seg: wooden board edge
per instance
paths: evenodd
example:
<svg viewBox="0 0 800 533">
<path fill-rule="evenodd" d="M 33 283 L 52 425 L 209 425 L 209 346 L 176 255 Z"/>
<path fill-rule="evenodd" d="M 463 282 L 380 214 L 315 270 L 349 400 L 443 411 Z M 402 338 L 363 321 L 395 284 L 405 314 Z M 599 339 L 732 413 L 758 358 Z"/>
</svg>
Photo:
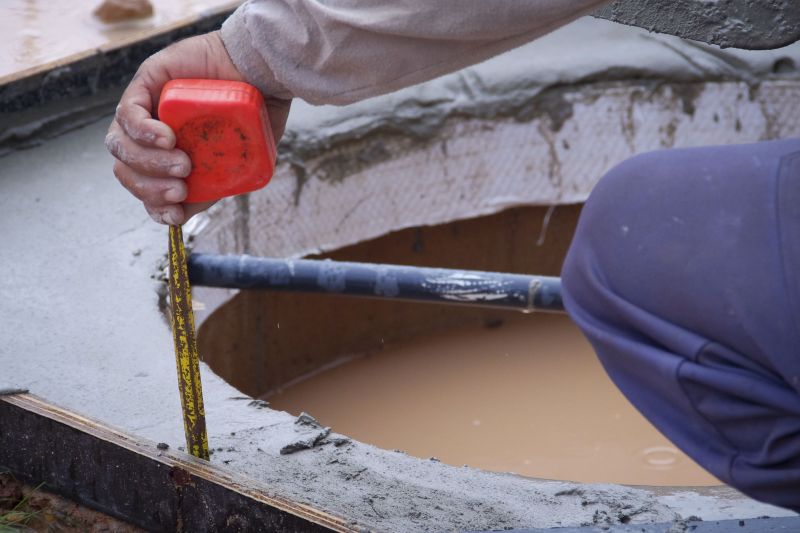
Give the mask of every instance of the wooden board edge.
<svg viewBox="0 0 800 533">
<path fill-rule="evenodd" d="M 158 493 L 150 500 L 160 500 L 152 507 L 158 507 L 173 496 L 171 504 L 180 506 L 181 497 L 187 501 L 187 486 L 192 490 L 225 493 L 236 502 L 236 518 L 244 531 L 255 530 L 250 527 L 262 515 L 274 516 L 272 527 L 286 522 L 286 531 L 307 531 L 330 530 L 344 532 L 366 531 L 364 527 L 344 518 L 274 493 L 261 483 L 231 470 L 201 460 L 179 451 L 160 450 L 154 442 L 129 434 L 90 418 L 57 406 L 33 394 L 25 393 L 0 397 L 0 466 L 33 483 L 45 482 L 48 489 L 81 503 L 149 530 L 157 531 L 171 528 L 169 521 L 174 516 L 176 528 L 187 527 L 187 522 L 201 522 L 209 525 L 221 523 L 217 517 L 185 517 L 180 508 L 161 510 L 159 517 L 137 517 L 131 503 L 109 501 L 108 496 L 115 497 L 119 491 L 111 490 L 103 494 L 97 494 L 97 485 L 115 484 L 114 476 L 122 472 L 169 477 L 162 479 L 148 479 L 147 491 L 157 487 L 166 491 L 171 484 L 173 494 L 168 498 L 159 498 Z M 94 484 L 94 488 L 83 486 L 79 479 L 61 479 L 57 471 L 86 468 L 89 455 L 98 459 L 88 465 L 96 467 L 96 472 L 81 472 L 72 478 L 86 478 Z M 202 510 L 204 505 L 188 505 L 187 510 Z M 135 486 L 131 498 L 146 498 L 150 495 L 135 494 Z M 189 497 L 202 501 L 208 495 L 198 494 Z M 247 517 L 248 508 L 253 511 L 251 519 Z M 82 445 L 90 448 L 77 451 Z M 104 461 L 113 456 L 113 462 Z"/>
<path fill-rule="evenodd" d="M 242 2 L 238 0 L 232 0 L 225 3 L 186 17 L 179 18 L 154 28 L 143 29 L 139 32 L 128 37 L 82 50 L 63 57 L 8 74 L 0 76 L 0 86 L 1 86 L 67 66 L 91 56 L 105 54 L 119 50 L 140 42 L 167 34 L 188 26 L 199 23 L 206 19 L 229 14 Z"/>
</svg>

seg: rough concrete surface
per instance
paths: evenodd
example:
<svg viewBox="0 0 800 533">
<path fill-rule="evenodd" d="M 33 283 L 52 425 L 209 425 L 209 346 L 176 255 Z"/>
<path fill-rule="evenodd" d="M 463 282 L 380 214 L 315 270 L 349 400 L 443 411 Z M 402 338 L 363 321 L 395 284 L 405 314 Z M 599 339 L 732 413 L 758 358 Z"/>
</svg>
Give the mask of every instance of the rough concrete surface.
<svg viewBox="0 0 800 533">
<path fill-rule="evenodd" d="M 171 336 L 158 307 L 158 272 L 166 250 L 167 228 L 152 223 L 135 200 L 121 189 L 111 174 L 111 160 L 102 146 L 108 118 L 0 159 L 0 230 L 3 246 L 0 252 L 0 388 L 24 387 L 53 402 L 176 449 L 183 440 Z M 667 521 L 695 514 L 701 517 L 745 518 L 763 515 L 787 516 L 791 513 L 752 501 L 728 489 L 656 491 L 644 488 L 542 481 L 466 468 L 456 468 L 351 441 L 314 424 L 251 402 L 203 366 L 202 371 L 213 463 L 222 464 L 268 484 L 276 493 L 309 503 L 378 531 L 442 531 Z M 481 78 L 467 72 L 451 80 L 439 114 L 456 108 L 459 101 L 500 105 L 503 94 L 512 99 L 516 93 L 496 88 L 496 95 L 475 96 Z M 336 119 L 324 109 L 319 118 L 336 125 L 333 131 L 368 131 L 376 115 L 363 106 Z M 294 131 L 310 137 L 313 125 L 301 111 L 293 124 Z M 364 105 L 387 112 L 405 94 Z M 421 86 L 413 100 L 431 99 L 442 85 Z M 485 66 L 484 77 L 508 68 L 504 59 Z M 705 498 L 702 509 L 689 511 L 697 495 Z M 703 72 L 684 64 L 696 79 Z M 316 147 L 324 149 L 324 138 L 319 135 Z M 562 82 L 573 74 L 560 74 Z"/>
<path fill-rule="evenodd" d="M 596 16 L 654 31 L 715 44 L 724 47 L 736 47 L 748 49 L 771 49 L 787 45 L 800 39 L 800 11 L 793 0 L 720 0 L 714 1 L 692 0 L 618 0 L 597 12 Z"/>
</svg>

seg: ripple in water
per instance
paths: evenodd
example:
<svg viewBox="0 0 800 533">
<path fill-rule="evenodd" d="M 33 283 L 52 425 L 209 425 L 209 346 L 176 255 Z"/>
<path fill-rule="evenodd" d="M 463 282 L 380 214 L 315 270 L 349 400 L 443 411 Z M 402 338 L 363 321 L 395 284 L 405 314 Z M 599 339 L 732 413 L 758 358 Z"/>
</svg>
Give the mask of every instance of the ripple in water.
<svg viewBox="0 0 800 533">
<path fill-rule="evenodd" d="M 675 448 L 668 446 L 653 446 L 644 449 L 640 452 L 643 460 L 647 468 L 657 470 L 671 470 L 677 467 L 680 462 L 680 452 Z"/>
</svg>

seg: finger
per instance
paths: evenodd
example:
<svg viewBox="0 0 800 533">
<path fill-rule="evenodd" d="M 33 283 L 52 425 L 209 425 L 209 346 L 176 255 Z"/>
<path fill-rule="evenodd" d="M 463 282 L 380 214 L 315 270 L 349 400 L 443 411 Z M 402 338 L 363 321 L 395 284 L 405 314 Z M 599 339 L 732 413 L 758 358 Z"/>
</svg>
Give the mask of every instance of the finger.
<svg viewBox="0 0 800 533">
<path fill-rule="evenodd" d="M 153 220 L 159 223 L 168 225 L 173 224 L 182 225 L 195 215 L 207 209 L 216 203 L 216 201 L 187 204 L 156 205 L 145 203 L 144 205 L 146 210 Z"/>
<path fill-rule="evenodd" d="M 164 123 L 152 118 L 149 113 L 144 107 L 122 100 L 117 107 L 115 117 L 116 121 L 127 135 L 140 145 L 164 149 L 171 149 L 175 147 L 176 141 L 176 136 L 170 127 Z"/>
<path fill-rule="evenodd" d="M 182 202 L 187 197 L 187 186 L 185 180 L 176 178 L 164 178 L 142 175 L 121 161 L 116 161 L 113 168 L 114 174 L 122 185 L 137 198 L 146 204 L 156 207 L 161 207 Z"/>
<path fill-rule="evenodd" d="M 158 223 L 169 225 L 175 224 L 182 225 L 195 215 L 207 209 L 217 201 L 208 202 L 189 204 L 155 205 L 145 203 L 144 205 L 146 210 L 153 220 Z"/>
<path fill-rule="evenodd" d="M 164 206 L 156 206 L 148 204 L 144 204 L 145 209 L 152 219 L 157 223 L 169 225 L 182 225 L 185 221 L 184 210 L 182 204 L 175 204 Z"/>
<path fill-rule="evenodd" d="M 175 144 L 175 135 L 167 125 L 153 118 L 157 100 L 157 96 L 169 78 L 157 61 L 149 59 L 142 64 L 129 85 L 124 92 L 117 107 L 115 118 L 127 135 L 140 144 L 167 149 L 173 148 Z"/>
<path fill-rule="evenodd" d="M 114 120 L 111 125 L 105 140 L 106 147 L 116 158 L 129 166 L 135 171 L 144 175 L 158 177 L 185 177 L 191 172 L 191 162 L 187 154 L 177 149 L 168 150 L 146 147 L 138 144 L 124 132 L 120 125 Z"/>
<path fill-rule="evenodd" d="M 291 100 L 272 98 L 268 98 L 266 101 L 268 115 L 270 124 L 276 144 L 279 142 L 284 132 L 285 126 L 289 113 L 291 104 Z"/>
</svg>

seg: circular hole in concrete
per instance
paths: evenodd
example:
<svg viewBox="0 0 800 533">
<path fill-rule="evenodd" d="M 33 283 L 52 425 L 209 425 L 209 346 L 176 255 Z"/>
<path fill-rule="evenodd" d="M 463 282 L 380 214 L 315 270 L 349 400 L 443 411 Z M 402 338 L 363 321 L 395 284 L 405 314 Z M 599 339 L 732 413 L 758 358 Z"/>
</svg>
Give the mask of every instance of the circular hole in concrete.
<svg viewBox="0 0 800 533">
<path fill-rule="evenodd" d="M 334 431 L 386 449 L 398 449 L 421 458 L 434 457 L 446 463 L 541 478 L 647 485 L 716 485 L 720 483 L 674 447 L 631 406 L 608 379 L 586 340 L 566 316 L 541 314 L 525 315 L 513 312 L 360 299 L 329 295 L 242 291 L 206 319 L 199 331 L 200 352 L 216 372 L 245 393 L 268 400 L 273 408 L 296 414 L 305 410 Z M 488 216 L 431 227 L 406 229 L 325 255 L 333 259 L 553 275 L 558 274 L 579 214 L 579 205 L 556 208 L 540 246 L 536 243 L 547 208 L 523 207 Z"/>
</svg>

